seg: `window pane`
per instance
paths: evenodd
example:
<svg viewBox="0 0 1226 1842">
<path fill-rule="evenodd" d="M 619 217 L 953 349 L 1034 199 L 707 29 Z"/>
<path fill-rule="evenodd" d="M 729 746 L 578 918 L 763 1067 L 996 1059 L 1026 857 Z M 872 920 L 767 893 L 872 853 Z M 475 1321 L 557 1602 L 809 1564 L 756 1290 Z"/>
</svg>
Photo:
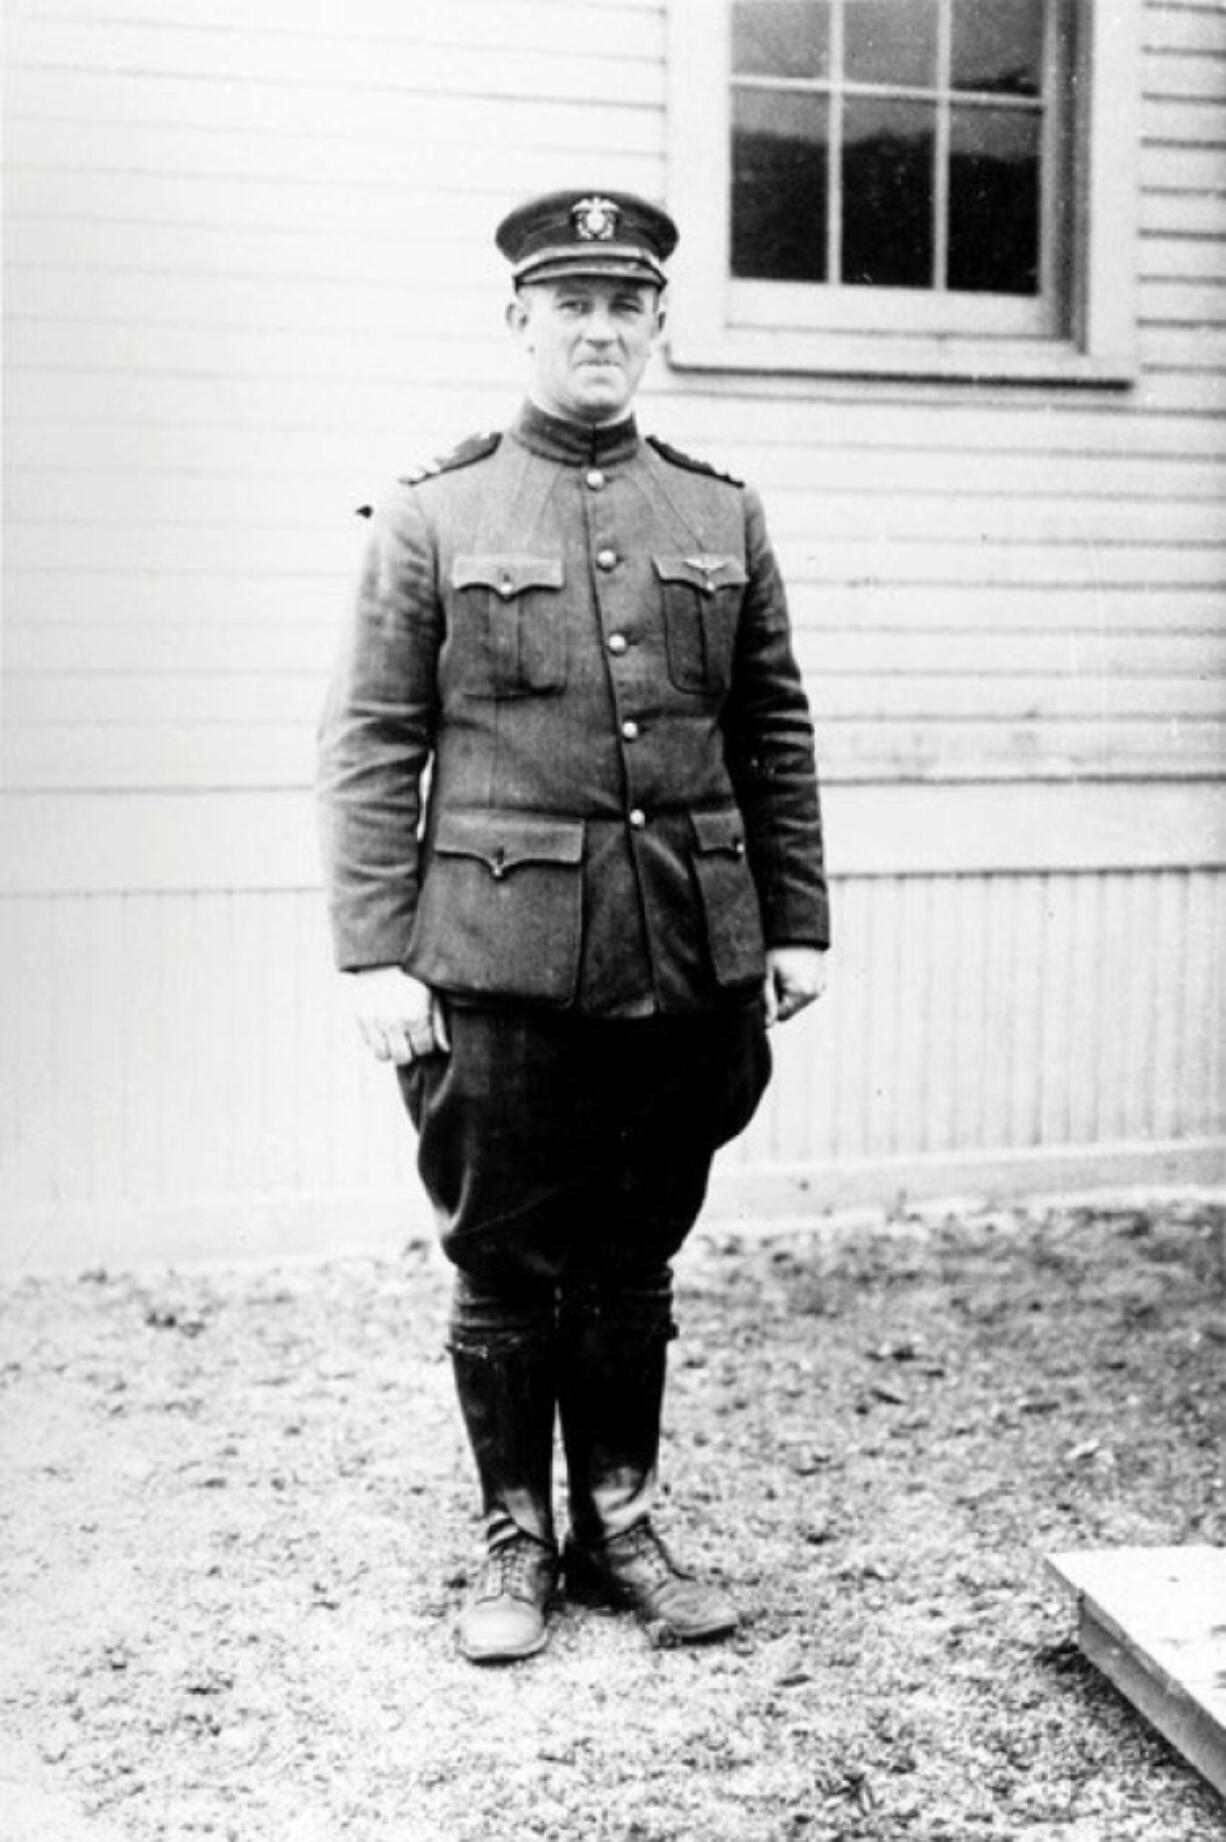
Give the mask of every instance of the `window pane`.
<svg viewBox="0 0 1226 1842">
<path fill-rule="evenodd" d="M 952 23 L 952 85 L 955 89 L 986 91 L 1023 96 L 1037 96 L 1041 90 L 1044 7 L 1043 0 L 953 0 Z"/>
<path fill-rule="evenodd" d="M 954 290 L 1022 295 L 1036 295 L 1039 287 L 1039 185 L 1040 117 L 1032 111 L 957 107 L 951 113 L 949 287 Z"/>
<path fill-rule="evenodd" d="M 738 277 L 798 281 L 823 281 L 826 277 L 826 210 L 828 111 L 823 97 L 751 90 L 733 94 L 732 273 Z"/>
<path fill-rule="evenodd" d="M 845 9 L 845 76 L 849 81 L 932 87 L 936 82 L 937 0 L 848 0 Z"/>
<path fill-rule="evenodd" d="M 817 78 L 829 75 L 830 0 L 733 0 L 733 70 L 740 74 Z"/>
<path fill-rule="evenodd" d="M 842 281 L 851 285 L 926 288 L 933 286 L 933 185 L 935 110 L 931 105 L 899 100 L 849 97 L 845 103 L 843 161 Z"/>
</svg>

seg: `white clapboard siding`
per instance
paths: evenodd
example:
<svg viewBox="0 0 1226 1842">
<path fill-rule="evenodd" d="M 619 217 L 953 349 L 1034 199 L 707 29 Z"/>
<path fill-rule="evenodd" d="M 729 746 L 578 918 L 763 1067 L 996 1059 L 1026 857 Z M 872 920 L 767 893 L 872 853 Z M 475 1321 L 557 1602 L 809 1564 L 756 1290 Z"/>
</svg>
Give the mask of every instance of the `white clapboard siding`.
<svg viewBox="0 0 1226 1842">
<path fill-rule="evenodd" d="M 899 420 L 896 409 L 866 402 L 851 429 L 826 406 L 773 398 L 769 405 L 774 437 L 764 440 L 760 400 L 724 390 L 717 399 L 651 389 L 643 402 L 644 427 L 724 459 L 735 451 L 743 476 L 765 487 L 801 482 L 844 453 L 849 467 L 871 470 L 878 457 L 889 467 L 897 455 L 910 465 L 907 481 L 915 489 L 932 476 L 920 467 L 970 466 L 979 492 L 990 490 L 999 465 L 1005 492 L 1015 492 L 1019 478 L 1042 482 L 1049 467 L 1059 468 L 1062 488 L 1100 496 L 1115 467 L 1137 462 L 1160 480 L 1164 470 L 1187 465 L 1222 467 L 1220 421 L 1205 415 L 1136 417 L 1071 411 L 1053 425 L 1019 402 L 1007 420 L 979 406 L 934 399 L 923 426 Z M 414 394 L 412 416 L 403 415 L 399 396 L 369 399 L 372 422 L 359 428 L 325 416 L 334 400 L 287 390 L 251 403 L 241 392 L 216 401 L 211 419 L 202 393 L 196 420 L 158 415 L 159 401 L 133 389 L 50 397 L 41 375 L 37 387 L 15 374 L 11 407 L 15 425 L 7 448 L 15 463 L 72 470 L 92 463 L 216 477 L 270 473 L 292 486 L 303 467 L 359 471 L 382 465 L 377 486 L 453 436 L 465 402 L 463 389 L 433 383 Z M 494 408 L 513 407 L 513 391 L 496 396 Z M 1179 473 L 1174 471 L 1170 491 L 1179 497 Z M 487 415 L 472 426 L 487 427 L 498 418 Z"/>
<path fill-rule="evenodd" d="M 1031 525 L 994 541 L 975 531 L 944 530 L 928 537 L 896 528 L 903 520 L 894 512 L 878 515 L 857 504 L 847 521 L 860 528 L 846 535 L 832 517 L 808 533 L 781 533 L 774 548 L 790 582 L 933 583 L 972 581 L 1013 585 L 1094 587 L 1140 580 L 1179 588 L 1220 586 L 1222 575 L 1221 547 L 1211 537 L 1217 509 L 1193 513 L 1197 536 L 1181 544 L 1143 526 L 1137 539 L 1043 536 Z M 138 571 L 171 577 L 203 571 L 219 575 L 272 574 L 288 581 L 299 575 L 341 573 L 354 558 L 351 517 L 322 529 L 285 518 L 248 527 L 200 521 L 121 527 L 109 522 L 51 521 L 14 525 L 9 544 L 9 565 L 16 571 L 36 573 Z"/>
<path fill-rule="evenodd" d="M 267 5 L 254 9 L 248 0 L 125 0 L 120 10 L 113 0 L 11 0 L 9 11 L 15 19 L 108 24 L 117 17 L 174 32 L 185 26 L 224 32 L 257 30 L 268 36 L 309 34 L 317 38 L 347 37 L 406 38 L 419 45 L 470 46 L 484 50 L 547 43 L 557 49 L 631 55 L 638 49 L 663 57 L 663 7 L 660 0 L 497 0 L 452 0 L 442 9 L 432 0 L 364 0 L 360 9 L 340 0 L 298 0 L 293 9 Z"/>
<path fill-rule="evenodd" d="M 1226 685 L 1211 678 L 1075 673 L 1052 675 L 874 673 L 819 673 L 812 690 L 824 725 L 850 719 L 978 721 L 1093 718 L 1112 725 L 1122 720 L 1156 718 L 1168 721 L 1226 719 Z M 44 675 L 10 672 L 11 711 L 32 729 L 94 725 L 119 728 L 202 726 L 222 728 L 298 723 L 306 735 L 320 703 L 318 674 L 261 675 L 221 671 L 159 674 L 63 672 L 50 683 Z"/>
<path fill-rule="evenodd" d="M 990 676 L 1011 681 L 1023 672 L 1054 680 L 1141 679 L 1156 685 L 1163 679 L 1226 680 L 1226 632 L 1219 627 L 1168 634 L 1067 629 L 1061 633 L 1025 633 L 1019 637 L 982 630 L 883 628 L 864 634 L 838 620 L 823 627 L 801 626 L 796 635 L 797 653 L 825 705 L 825 688 L 835 676 L 901 677 L 924 673 L 928 679 Z M 74 674 L 79 682 L 162 674 L 182 678 L 248 675 L 254 680 L 275 675 L 282 684 L 305 678 L 317 689 L 335 650 L 335 622 L 294 619 L 258 626 L 250 623 L 51 621 L 10 626 L 5 633 L 6 671 L 24 682 L 13 694 L 30 719 L 28 696 L 49 697 L 48 674 Z"/>
<path fill-rule="evenodd" d="M 0 937 L 5 1045 L 23 1080 L 0 1114 L 4 1204 L 36 1249 L 70 1219 L 96 1223 L 99 1246 L 193 1210 L 213 1224 L 319 1205 L 324 1224 L 348 1192 L 386 1196 L 393 1223 L 413 1216 L 410 1150 L 389 1081 L 353 1050 L 330 977 L 306 811 L 315 715 L 367 528 L 353 513 L 418 461 L 513 414 L 519 374 L 500 322 L 505 279 L 490 227 L 523 194 L 577 181 L 666 195 L 666 0 L 14 0 L 9 8 L 5 235 L 7 516 Z M 1137 212 L 1138 377 L 1126 389 L 686 372 L 655 364 L 642 423 L 758 485 L 785 573 L 826 776 L 839 943 L 830 1001 L 776 1040 L 784 1077 L 728 1169 L 802 1171 L 814 1197 L 851 1194 L 819 1173 L 870 1168 L 869 1194 L 928 1170 L 1141 1171 L 1186 1174 L 1223 1127 L 1220 1052 L 1226 526 L 1226 9 L 1208 0 L 1149 0 L 1142 8 Z"/>
<path fill-rule="evenodd" d="M 304 32 L 325 37 L 341 33 L 376 37 L 407 36 L 422 44 L 522 45 L 552 34 L 555 40 L 569 43 L 568 26 L 574 25 L 576 49 L 582 43 L 598 49 L 615 25 L 633 37 L 641 21 L 658 21 L 657 43 L 662 51 L 663 0 L 501 0 L 492 8 L 489 0 L 455 0 L 444 10 L 430 0 L 364 0 L 360 11 L 342 0 L 301 0 L 291 9 L 264 5 L 256 15 L 246 0 L 125 0 L 121 10 L 113 0 L 11 0 L 13 17 L 97 23 L 116 18 L 176 28 L 184 25 L 221 31 L 255 27 L 267 34 Z"/>
<path fill-rule="evenodd" d="M 974 873 L 1003 877 L 1046 873 L 1153 872 L 1220 869 L 1226 841 L 1226 815 L 1197 781 L 1138 775 L 1122 786 L 1110 780 L 966 781 L 935 786 L 919 781 L 886 783 L 871 779 L 827 785 L 823 814 L 832 859 L 842 879 L 862 877 L 945 877 Z M 0 805 L 0 892 L 12 897 L 314 890 L 320 877 L 313 797 L 303 788 L 240 788 L 155 794 L 136 788 L 98 799 L 56 791 L 13 796 Z"/>
<path fill-rule="evenodd" d="M 942 477 L 901 490 L 883 490 L 876 484 L 826 486 L 816 514 L 812 487 L 778 486 L 771 494 L 770 526 L 779 547 L 801 547 L 812 533 L 836 535 L 840 542 L 930 544 L 935 526 L 945 541 L 983 546 L 1036 545 L 1093 549 L 1167 545 L 1182 552 L 1204 546 L 1216 559 L 1226 536 L 1226 501 L 1211 493 L 1186 498 L 1097 493 L 1072 504 L 1062 494 L 1039 491 L 1037 470 L 1029 491 L 1003 496 L 950 487 Z M 203 542 L 220 529 L 235 529 L 249 544 L 269 527 L 284 532 L 304 558 L 333 558 L 331 527 L 350 535 L 341 482 L 293 483 L 277 477 L 254 483 L 246 503 L 235 495 L 235 486 L 161 477 L 151 480 L 114 473 L 82 484 L 72 528 L 81 532 L 80 544 L 104 567 L 128 559 L 137 532 L 169 531 L 171 543 L 179 544 L 183 527 L 201 532 Z M 27 476 L 14 486 L 9 510 L 32 540 L 14 551 L 13 564 L 37 567 L 47 550 L 44 525 L 59 525 L 55 476 Z M 75 567 L 74 550 L 57 546 L 61 566 Z"/>
<path fill-rule="evenodd" d="M 800 649 L 825 642 L 808 636 L 852 636 L 877 649 L 882 665 L 888 664 L 899 632 L 916 634 L 924 645 L 941 634 L 980 635 L 994 657 L 1012 657 L 1013 636 L 1030 635 L 1036 658 L 1118 636 L 1122 647 L 1132 634 L 1162 650 L 1184 633 L 1194 638 L 1221 632 L 1221 590 L 1172 593 L 1169 585 L 1099 584 L 1091 599 L 1078 589 L 1047 588 L 1040 597 L 1031 588 L 944 582 L 920 597 L 901 585 L 797 583 L 792 587 L 791 604 Z M 37 630 L 49 648 L 61 649 L 58 627 L 85 628 L 97 634 L 101 646 L 120 627 L 155 628 L 170 653 L 206 630 L 232 635 L 239 630 L 257 648 L 266 635 L 271 656 L 285 656 L 297 632 L 336 631 L 352 597 L 349 577 L 296 577 L 288 593 L 283 580 L 181 574 L 171 582 L 155 582 L 133 571 L 92 577 L 89 572 L 45 571 L 21 580 L 23 620 L 10 628 L 18 638 L 29 629 Z M 308 659 L 314 657 L 310 637 L 304 643 Z"/>
<path fill-rule="evenodd" d="M 403 167 L 439 159 L 439 147 L 455 136 L 457 103 L 453 98 L 391 86 L 352 90 L 342 86 L 234 82 L 204 84 L 196 74 L 156 75 L 31 67 L 22 72 L 19 89 L 21 114 L 47 115 L 66 108 L 82 121 L 134 120 L 148 124 L 173 121 L 247 134 L 275 130 L 301 135 L 315 125 L 321 137 L 343 139 L 355 132 L 396 141 Z M 662 153 L 663 112 L 627 102 L 620 110 L 594 86 L 586 99 L 580 90 L 565 90 L 564 67 L 557 78 L 557 96 L 537 100 L 531 146 L 555 151 L 569 163 L 599 160 L 611 145 L 626 153 Z M 489 166 L 500 138 L 511 144 L 522 138 L 523 106 L 518 98 L 497 94 L 481 97 L 481 130 Z M 477 96 L 475 86 L 459 103 L 468 110 Z M 133 175 L 135 197 L 142 175 Z M 87 185 L 86 201 L 98 195 Z M 496 68 L 501 53 L 486 61 Z"/>
<path fill-rule="evenodd" d="M 577 92 L 659 116 L 666 77 L 656 46 L 645 56 L 628 55 L 624 44 L 585 53 L 547 39 L 532 46 L 503 43 L 475 59 L 471 47 L 430 44 L 411 32 L 389 33 L 376 39 L 341 31 L 320 35 L 215 30 L 183 24 L 170 32 L 163 26 L 113 17 L 99 24 L 43 18 L 33 25 L 15 19 L 10 36 L 11 51 L 29 72 L 80 73 L 86 80 L 138 72 L 147 100 L 184 81 L 215 83 L 252 111 L 248 126 L 257 127 L 260 92 L 270 87 L 290 93 L 308 89 L 326 124 L 338 109 L 355 114 L 357 97 L 411 97 L 414 113 L 425 102 L 425 120 L 438 99 L 478 96 L 491 103 L 571 102 Z"/>
<path fill-rule="evenodd" d="M 1147 47 L 1180 53 L 1204 53 L 1214 56 L 1226 56 L 1226 18 L 1215 0 L 1158 0 L 1147 8 L 1143 17 L 1143 42 Z"/>
<path fill-rule="evenodd" d="M 526 46 L 544 46 L 550 54 L 644 61 L 658 65 L 664 54 L 664 19 L 660 0 L 497 0 L 453 0 L 443 9 L 432 0 L 365 0 L 360 8 L 345 5 L 343 0 L 308 0 L 292 9 L 244 4 L 242 0 L 132 0 L 118 7 L 110 0 L 15 0 L 9 9 L 13 21 L 80 28 L 110 27 L 119 19 L 130 33 L 161 34 L 168 45 L 183 44 L 190 33 L 208 33 L 223 39 L 287 48 L 291 55 L 306 55 L 301 47 L 329 46 L 339 40 L 360 47 L 371 40 L 380 51 L 389 44 L 408 46 L 419 53 L 505 51 L 523 56 Z M 67 42 L 70 57 L 84 41 L 79 36 Z"/>
<path fill-rule="evenodd" d="M 1222 720 L 1179 716 L 1047 718 L 1039 754 L 1034 716 L 967 719 L 829 717 L 821 708 L 820 686 L 812 688 L 820 732 L 822 770 L 826 781 L 933 781 L 998 780 L 1044 779 L 1173 777 L 1209 781 L 1220 775 L 1226 732 Z M 314 762 L 312 724 L 285 722 L 277 713 L 263 723 L 185 724 L 80 723 L 8 724 L 0 763 L 10 788 L 84 791 L 133 790 L 147 787 L 155 772 L 159 786 L 168 789 L 302 787 L 309 782 Z"/>
<path fill-rule="evenodd" d="M 189 515 L 249 522 L 289 505 L 302 514 L 329 520 L 350 509 L 348 494 L 367 476 L 377 494 L 410 465 L 404 439 L 384 443 L 385 457 L 366 434 L 296 436 L 292 468 L 286 461 L 283 442 L 259 431 L 248 431 L 240 444 L 245 473 L 241 481 L 218 458 L 216 438 L 201 430 L 151 429 L 121 437 L 105 427 L 40 425 L 19 430 L 7 449 L 11 470 L 7 504 L 9 517 L 39 519 L 56 511 L 67 495 L 92 515 L 172 523 Z M 1014 525 L 1024 521 L 1029 500 L 1040 508 L 1075 491 L 1087 501 L 1220 504 L 1226 493 L 1226 464 L 1210 457 L 1102 455 L 1092 487 L 1086 485 L 1084 465 L 1076 455 L 1000 455 L 993 457 L 992 486 L 984 488 L 982 459 L 973 451 L 927 452 L 935 474 L 917 480 L 917 452 L 903 447 L 842 447 L 829 440 L 791 453 L 759 443 L 740 446 L 741 473 L 770 498 L 773 527 L 786 502 L 779 495 L 821 494 L 823 503 L 854 495 L 865 503 L 888 497 L 927 500 L 935 490 L 970 502 L 1009 494 Z"/>
<path fill-rule="evenodd" d="M 1213 57 L 1198 57 L 1164 48 L 1154 50 L 1147 64 L 1147 95 L 1152 99 L 1182 102 L 1209 102 L 1226 100 L 1226 54 Z"/>
<path fill-rule="evenodd" d="M 657 368 L 643 399 L 644 425 L 661 433 L 689 432 L 708 452 L 742 438 L 762 443 L 764 412 L 769 414 L 773 442 L 786 452 L 836 440 L 939 454 L 945 447 L 987 453 L 1081 454 L 1090 485 L 1098 454 L 1221 455 L 1221 420 L 1203 403 L 1181 413 L 1143 401 L 1069 392 L 1059 394 L 1058 415 L 1048 402 L 986 386 L 954 397 L 941 385 L 900 386 L 832 379 L 819 391 L 812 380 L 713 376 L 701 386 Z M 214 455 L 225 458 L 227 440 L 248 432 L 334 433 L 342 442 L 354 439 L 350 414 L 361 413 L 361 430 L 388 431 L 411 444 L 422 430 L 450 432 L 495 426 L 514 406 L 518 392 L 505 364 L 493 392 L 465 378 L 384 378 L 381 384 L 365 381 L 357 359 L 342 384 L 316 377 L 304 391 L 301 380 L 186 376 L 107 375 L 12 372 L 10 413 L 16 426 L 104 427 L 118 431 L 162 427 L 214 431 Z M 486 405 L 485 417 L 474 413 L 473 402 Z M 18 315 L 20 295 L 8 305 Z"/>
<path fill-rule="evenodd" d="M 321 331 L 288 327 L 283 333 L 226 324 L 97 321 L 83 318 L 53 319 L 13 314 L 11 352 L 13 364 L 30 373 L 81 370 L 156 376 L 197 375 L 201 367 L 203 341 L 212 365 L 229 376 L 271 379 L 329 376 L 369 379 L 389 371 L 394 377 L 425 372 L 431 348 L 443 354 L 462 347 L 476 374 L 496 386 L 515 359 L 490 297 L 483 308 L 475 301 L 468 313 L 461 298 L 459 317 L 431 327 L 424 316 L 393 319 L 372 350 L 361 346 L 341 327 Z M 1226 336 L 1216 328 L 1159 326 L 1148 329 L 1141 343 L 1155 395 L 1160 379 L 1165 397 L 1176 394 L 1175 378 L 1205 372 L 1197 407 L 1203 409 L 1222 403 L 1214 374 L 1226 356 Z"/>
<path fill-rule="evenodd" d="M 1138 205 L 1138 221 L 1142 236 L 1142 249 L 1147 248 L 1150 237 L 1176 234 L 1188 240 L 1202 239 L 1219 241 L 1226 233 L 1226 203 L 1211 191 L 1153 187 L 1142 194 Z"/>
<path fill-rule="evenodd" d="M 465 250 L 484 249 L 490 238 L 492 194 L 502 195 L 520 169 L 529 175 L 549 151 L 539 146 L 490 147 L 483 137 L 457 149 L 444 170 L 419 157 L 418 144 L 406 141 L 408 123 L 383 138 L 368 124 L 342 136 L 314 136 L 305 131 L 232 132 L 183 122 L 151 122 L 120 116 L 90 124 L 90 140 L 98 188 L 127 177 L 142 183 L 173 180 L 186 187 L 185 200 L 201 203 L 211 219 L 238 203 L 236 188 L 252 184 L 315 197 L 363 194 L 397 210 L 406 236 L 429 236 L 457 262 Z M 40 186 L 57 207 L 56 220 L 78 219 L 87 212 L 91 196 L 78 193 L 74 179 L 80 168 L 80 135 L 60 117 L 33 112 L 24 85 L 20 96 L 23 181 Z M 399 247 L 400 274 L 412 267 L 412 252 Z M 178 206 L 172 216 L 190 226 L 196 214 Z M 249 257 L 240 243 L 240 268 Z M 278 251 L 270 251 L 270 267 L 276 264 Z M 618 148 L 619 160 L 634 149 Z"/>
</svg>

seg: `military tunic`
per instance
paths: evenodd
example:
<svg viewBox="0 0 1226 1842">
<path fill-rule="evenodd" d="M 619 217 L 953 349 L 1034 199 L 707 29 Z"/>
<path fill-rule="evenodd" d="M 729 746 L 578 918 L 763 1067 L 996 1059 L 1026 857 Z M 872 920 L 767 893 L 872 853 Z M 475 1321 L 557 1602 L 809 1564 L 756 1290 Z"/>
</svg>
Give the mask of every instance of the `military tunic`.
<svg viewBox="0 0 1226 1842">
<path fill-rule="evenodd" d="M 331 688 L 322 730 L 320 802 L 337 959 L 343 970 L 394 963 L 461 1001 L 516 1001 L 611 1018 L 694 1011 L 762 981 L 765 945 L 829 942 L 811 722 L 791 646 L 782 586 L 756 494 L 640 435 L 633 420 L 589 431 L 527 406 L 506 434 L 470 443 L 449 462 L 403 483 L 375 520 L 352 629 Z"/>
</svg>

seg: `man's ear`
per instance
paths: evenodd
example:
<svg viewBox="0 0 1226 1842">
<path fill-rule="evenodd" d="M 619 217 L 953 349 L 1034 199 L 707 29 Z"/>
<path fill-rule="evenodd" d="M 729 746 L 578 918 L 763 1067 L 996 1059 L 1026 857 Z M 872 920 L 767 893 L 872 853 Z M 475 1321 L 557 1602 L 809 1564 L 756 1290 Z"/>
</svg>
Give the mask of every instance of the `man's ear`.
<svg viewBox="0 0 1226 1842">
<path fill-rule="evenodd" d="M 518 295 L 514 295 L 507 303 L 504 316 L 506 324 L 516 338 L 523 340 L 527 332 L 531 316 L 528 308 Z"/>
</svg>

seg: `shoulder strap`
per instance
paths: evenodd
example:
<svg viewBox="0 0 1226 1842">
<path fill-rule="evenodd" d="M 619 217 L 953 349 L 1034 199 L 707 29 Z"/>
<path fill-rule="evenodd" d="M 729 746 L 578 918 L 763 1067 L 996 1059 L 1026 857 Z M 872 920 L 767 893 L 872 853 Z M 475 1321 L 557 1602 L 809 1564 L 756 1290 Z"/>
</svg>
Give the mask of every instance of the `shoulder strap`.
<svg viewBox="0 0 1226 1842">
<path fill-rule="evenodd" d="M 685 470 L 717 478 L 737 487 L 745 485 L 743 480 L 709 463 L 691 456 L 655 435 L 648 435 L 646 439 L 650 446 L 666 461 Z"/>
<path fill-rule="evenodd" d="M 468 466 L 493 454 L 500 444 L 502 437 L 499 432 L 488 432 L 466 438 L 450 451 L 414 468 L 401 477 L 401 483 L 410 486 L 441 474 Z"/>
<path fill-rule="evenodd" d="M 502 437 L 498 431 L 468 437 L 451 450 L 426 462 L 413 467 L 405 474 L 399 477 L 398 484 L 415 486 L 428 479 L 470 465 L 493 454 L 500 444 Z M 355 508 L 356 515 L 366 518 L 373 517 L 373 505 L 365 504 Z"/>
</svg>

